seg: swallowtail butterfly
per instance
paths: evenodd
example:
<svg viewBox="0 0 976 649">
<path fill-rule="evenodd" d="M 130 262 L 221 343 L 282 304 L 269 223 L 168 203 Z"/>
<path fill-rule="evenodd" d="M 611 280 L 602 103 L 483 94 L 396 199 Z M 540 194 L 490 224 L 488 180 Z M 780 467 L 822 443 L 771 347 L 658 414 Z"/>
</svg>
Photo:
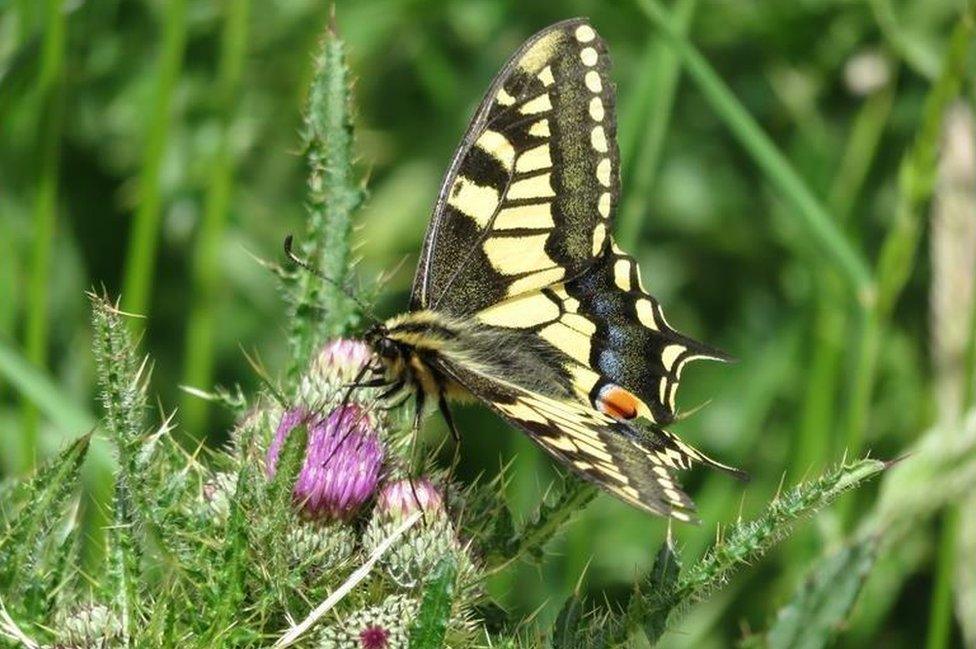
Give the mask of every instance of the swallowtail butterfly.
<svg viewBox="0 0 976 649">
<path fill-rule="evenodd" d="M 636 261 L 614 245 L 611 226 L 620 191 L 614 91 L 606 45 L 586 19 L 572 19 L 549 26 L 526 41 L 495 78 L 463 138 L 443 182 L 426 235 L 412 288 L 410 311 L 369 329 L 366 338 L 376 353 L 375 375 L 367 384 L 387 386 L 386 397 L 415 395 L 419 414 L 426 400 L 436 401 L 454 433 L 447 398 L 473 396 L 523 432 L 565 467 L 638 508 L 682 520 L 694 520 L 694 504 L 674 480 L 673 472 L 699 462 L 740 475 L 740 471 L 713 461 L 664 428 L 675 419 L 675 394 L 685 363 L 700 358 L 725 360 L 724 354 L 675 331 L 667 322 L 658 302 L 644 290 Z"/>
</svg>

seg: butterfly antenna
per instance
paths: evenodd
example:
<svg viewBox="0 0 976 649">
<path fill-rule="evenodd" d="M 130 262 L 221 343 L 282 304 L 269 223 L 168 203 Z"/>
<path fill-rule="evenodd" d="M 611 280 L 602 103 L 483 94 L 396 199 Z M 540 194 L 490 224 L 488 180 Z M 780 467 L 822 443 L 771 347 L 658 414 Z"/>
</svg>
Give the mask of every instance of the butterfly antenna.
<svg viewBox="0 0 976 649">
<path fill-rule="evenodd" d="M 293 236 L 289 234 L 284 241 L 284 251 L 287 258 L 297 265 L 318 278 L 332 285 L 338 289 L 347 297 L 357 304 L 362 313 L 371 321 L 378 323 L 379 319 L 374 314 L 370 305 L 361 300 L 356 294 L 351 291 L 342 283 L 335 279 L 324 274 L 320 269 L 293 252 Z"/>
</svg>

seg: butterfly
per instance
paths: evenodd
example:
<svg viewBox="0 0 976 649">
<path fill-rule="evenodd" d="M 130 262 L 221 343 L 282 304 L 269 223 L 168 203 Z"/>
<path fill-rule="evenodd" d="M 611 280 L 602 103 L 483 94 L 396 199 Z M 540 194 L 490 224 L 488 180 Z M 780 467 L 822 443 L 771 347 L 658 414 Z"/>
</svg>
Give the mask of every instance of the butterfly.
<svg viewBox="0 0 976 649">
<path fill-rule="evenodd" d="M 457 435 L 447 400 L 472 396 L 527 435 L 563 466 L 639 509 L 687 521 L 694 521 L 694 504 L 675 481 L 674 470 L 689 468 L 696 461 L 740 476 L 743 472 L 712 460 L 665 429 L 675 418 L 675 395 L 685 364 L 694 359 L 728 360 L 723 353 L 678 332 L 669 325 L 658 302 L 644 290 L 637 263 L 613 243 L 612 224 L 620 193 L 614 86 L 609 77 L 610 64 L 606 44 L 584 18 L 552 24 L 527 40 L 494 79 L 454 156 L 439 193 L 425 237 L 412 288 L 409 311 L 367 329 L 365 336 L 378 359 L 369 386 L 385 386 L 384 397 L 414 396 L 419 416 L 426 403 L 436 402 L 453 434 Z"/>
</svg>

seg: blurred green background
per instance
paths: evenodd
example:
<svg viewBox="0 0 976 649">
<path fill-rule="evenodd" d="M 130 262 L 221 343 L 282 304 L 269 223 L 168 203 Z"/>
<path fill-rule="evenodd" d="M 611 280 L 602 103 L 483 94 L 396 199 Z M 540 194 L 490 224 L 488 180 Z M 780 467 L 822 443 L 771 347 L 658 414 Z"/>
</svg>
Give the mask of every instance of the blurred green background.
<svg viewBox="0 0 976 649">
<path fill-rule="evenodd" d="M 381 293 L 383 314 L 405 308 L 414 262 L 442 174 L 490 79 L 524 38 L 553 21 L 588 15 L 610 46 L 617 86 L 624 190 L 618 237 L 640 260 L 646 286 L 664 304 L 671 324 L 738 357 L 737 365 L 696 365 L 685 373 L 679 407 L 707 406 L 674 428 L 692 443 L 754 475 L 748 487 L 699 470 L 683 477 L 705 524 L 673 529 L 688 562 L 715 536 L 715 525 L 755 512 L 786 484 L 816 473 L 848 452 L 895 458 L 952 404 L 946 391 L 938 318 L 953 318 L 965 347 L 973 322 L 951 314 L 969 303 L 971 265 L 949 265 L 964 276 L 946 281 L 935 275 L 927 195 L 919 203 L 921 241 L 910 241 L 907 285 L 877 329 L 859 314 L 857 296 L 801 220 L 795 194 L 790 201 L 729 128 L 729 121 L 687 76 L 636 2 L 473 0 L 359 0 L 336 3 L 353 73 L 357 151 L 370 198 L 358 217 L 359 279 L 370 287 L 380 271 L 395 271 Z M 175 408 L 186 439 L 222 442 L 231 423 L 228 412 L 182 392 L 179 385 L 255 389 L 259 384 L 241 349 L 257 352 L 271 371 L 284 370 L 284 310 L 275 279 L 254 257 L 278 260 L 284 235 L 303 232 L 305 169 L 298 136 L 314 50 L 329 14 L 328 2 L 305 0 L 0 0 L 0 475 L 22 475 L 41 456 L 90 427 L 95 417 L 86 289 L 103 287 L 127 308 L 147 315 L 144 346 L 155 362 L 153 385 L 163 413 Z M 897 170 L 923 122 L 925 98 L 940 70 L 962 0 L 700 0 L 673 3 L 692 41 L 775 144 L 788 162 L 871 267 L 901 204 Z M 492 591 L 511 611 L 550 620 L 585 569 L 584 590 L 614 601 L 652 560 L 668 526 L 601 495 L 554 545 L 541 568 L 525 566 L 494 579 Z M 724 647 L 767 622 L 798 584 L 809 561 L 838 540 L 873 500 L 865 490 L 801 528 L 796 537 L 683 620 L 664 646 Z M 948 604 L 935 597 L 943 525 L 922 526 L 894 560 L 881 560 L 840 642 L 842 646 L 936 647 L 962 643 Z M 509 495 L 514 509 L 529 512 L 553 476 L 551 464 L 522 437 L 476 406 L 461 410 L 462 476 L 468 479 L 514 459 Z M 971 112 L 957 106 L 962 140 L 972 139 Z M 973 106 L 972 58 L 961 104 Z M 976 221 L 971 193 L 958 211 Z M 877 355 L 861 353 L 874 330 Z M 930 615 L 947 625 L 928 633 Z M 433 417 L 428 434 L 444 433 Z"/>
</svg>

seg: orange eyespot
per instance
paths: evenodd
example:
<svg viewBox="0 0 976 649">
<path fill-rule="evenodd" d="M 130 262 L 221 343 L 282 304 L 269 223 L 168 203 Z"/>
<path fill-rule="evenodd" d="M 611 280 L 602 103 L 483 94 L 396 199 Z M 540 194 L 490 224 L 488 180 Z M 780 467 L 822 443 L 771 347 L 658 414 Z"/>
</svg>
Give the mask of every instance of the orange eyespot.
<svg viewBox="0 0 976 649">
<path fill-rule="evenodd" d="M 595 406 L 603 413 L 616 419 L 630 420 L 637 416 L 639 401 L 635 395 L 621 387 L 613 384 L 608 384 L 601 389 Z"/>
</svg>

